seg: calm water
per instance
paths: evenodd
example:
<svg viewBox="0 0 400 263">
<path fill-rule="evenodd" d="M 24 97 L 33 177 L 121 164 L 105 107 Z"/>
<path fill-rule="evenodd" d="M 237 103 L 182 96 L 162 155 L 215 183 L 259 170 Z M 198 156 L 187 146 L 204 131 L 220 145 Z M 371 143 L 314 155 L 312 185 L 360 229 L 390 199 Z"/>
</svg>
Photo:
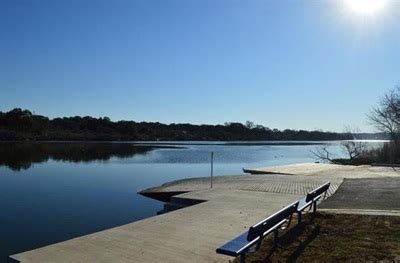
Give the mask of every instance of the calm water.
<svg viewBox="0 0 400 263">
<path fill-rule="evenodd" d="M 213 151 L 215 156 L 214 175 L 242 174 L 242 167 L 256 167 L 307 162 L 315 161 L 310 153 L 317 145 L 225 145 L 218 143 L 207 145 L 186 144 L 178 146 L 183 148 L 152 148 L 135 146 L 131 143 L 53 143 L 19 144 L 2 143 L 0 149 L 0 261 L 4 261 L 9 255 L 134 221 L 155 215 L 157 211 L 162 209 L 162 203 L 137 195 L 138 191 L 173 180 L 190 177 L 208 176 L 210 172 L 210 152 Z M 338 142 L 329 142 L 331 149 L 339 154 Z"/>
</svg>

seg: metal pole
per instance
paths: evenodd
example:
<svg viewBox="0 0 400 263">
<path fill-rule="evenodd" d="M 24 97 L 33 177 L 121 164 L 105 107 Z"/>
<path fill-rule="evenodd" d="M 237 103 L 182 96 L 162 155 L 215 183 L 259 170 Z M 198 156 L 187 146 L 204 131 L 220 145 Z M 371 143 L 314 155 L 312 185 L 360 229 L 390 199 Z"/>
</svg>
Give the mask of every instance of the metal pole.
<svg viewBox="0 0 400 263">
<path fill-rule="evenodd" d="M 211 171 L 210 184 L 210 188 L 214 187 L 213 186 L 213 152 L 211 152 Z"/>
<path fill-rule="evenodd" d="M 245 263 L 245 252 L 241 254 L 240 257 L 240 263 Z"/>
</svg>

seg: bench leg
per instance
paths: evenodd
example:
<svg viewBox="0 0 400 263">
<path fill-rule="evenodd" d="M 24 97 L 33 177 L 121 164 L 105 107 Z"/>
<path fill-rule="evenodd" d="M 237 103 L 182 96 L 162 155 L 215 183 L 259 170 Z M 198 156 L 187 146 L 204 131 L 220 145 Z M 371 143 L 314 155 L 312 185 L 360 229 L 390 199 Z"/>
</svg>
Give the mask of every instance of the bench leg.
<svg viewBox="0 0 400 263">
<path fill-rule="evenodd" d="M 245 263 L 245 253 L 242 253 L 240 256 L 240 263 Z"/>
<path fill-rule="evenodd" d="M 277 245 L 278 241 L 278 229 L 275 229 L 274 232 L 274 245 Z"/>
<path fill-rule="evenodd" d="M 315 216 L 317 207 L 317 202 L 315 201 L 313 204 L 313 213 Z"/>
<path fill-rule="evenodd" d="M 298 213 L 297 211 L 298 217 L 298 224 L 301 224 L 302 218 L 302 213 L 300 210 Z"/>
</svg>

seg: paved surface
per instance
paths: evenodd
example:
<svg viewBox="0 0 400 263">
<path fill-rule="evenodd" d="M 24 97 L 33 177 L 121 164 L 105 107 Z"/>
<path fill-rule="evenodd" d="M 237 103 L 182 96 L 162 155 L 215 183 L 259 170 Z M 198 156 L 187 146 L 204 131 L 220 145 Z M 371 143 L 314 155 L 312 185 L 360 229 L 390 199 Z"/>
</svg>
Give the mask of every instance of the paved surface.
<svg viewBox="0 0 400 263">
<path fill-rule="evenodd" d="M 335 192 L 344 178 L 338 177 L 328 177 L 322 176 L 314 177 L 299 175 L 271 174 L 264 174 L 262 175 L 250 175 L 228 176 L 222 176 L 214 177 L 213 182 L 213 189 L 232 189 L 267 192 L 297 194 L 304 194 L 329 180 L 333 184 L 329 191 L 329 195 Z M 149 193 L 157 194 L 157 193 L 204 190 L 210 188 L 210 177 L 199 178 L 185 179 L 176 181 L 142 191 L 142 193 L 149 195 Z"/>
<path fill-rule="evenodd" d="M 180 195 L 181 197 L 208 200 L 203 203 L 115 228 L 52 245 L 43 248 L 13 256 L 14 258 L 23 262 L 227 262 L 232 258 L 216 254 L 215 249 L 227 241 L 246 230 L 251 225 L 257 222 L 288 204 L 300 198 L 298 195 L 222 189 L 214 189 Z"/>
<path fill-rule="evenodd" d="M 394 177 L 400 177 L 400 168 L 384 167 L 364 165 L 357 166 L 345 165 L 326 164 L 314 163 L 307 163 L 303 164 L 299 164 L 280 166 L 249 169 L 255 172 L 292 174 L 293 175 L 302 175 L 316 177 L 321 177 L 334 179 L 353 178 L 371 178 Z"/>
<path fill-rule="evenodd" d="M 328 180 L 332 182 L 331 195 L 335 191 L 345 178 L 379 178 L 392 177 L 393 181 L 379 182 L 370 181 L 371 185 L 379 184 L 372 188 L 366 188 L 372 192 L 379 190 L 375 193 L 366 194 L 362 187 L 362 182 L 357 183 L 360 191 L 352 192 L 357 194 L 359 200 L 352 200 L 348 194 L 349 188 L 337 197 L 348 200 L 349 209 L 361 203 L 362 198 L 370 197 L 374 200 L 369 203 L 368 207 L 398 208 L 397 199 L 390 196 L 395 194 L 395 188 L 399 186 L 399 172 L 388 167 L 350 166 L 344 166 L 320 164 L 304 164 L 278 167 L 253 169 L 258 171 L 280 173 L 272 174 L 214 177 L 213 189 L 209 189 L 209 178 L 198 178 L 177 181 L 146 190 L 145 193 L 160 194 L 171 192 L 186 192 L 175 199 L 193 199 L 206 201 L 199 204 L 125 225 L 23 253 L 12 257 L 23 262 L 189 262 L 226 262 L 231 258 L 216 254 L 215 249 L 244 231 L 251 225 L 271 214 L 293 201 L 298 199 L 304 195 L 310 190 Z M 383 191 L 385 185 L 393 183 L 397 184 L 390 190 Z M 383 204 L 388 197 L 390 205 Z M 336 201 L 331 201 L 332 209 Z"/>
<path fill-rule="evenodd" d="M 387 177 L 385 178 L 348 179 L 345 179 L 338 191 L 321 205 L 321 208 L 328 209 L 341 209 L 362 210 L 360 209 L 369 210 L 377 210 L 400 211 L 400 178 L 393 178 Z"/>
<path fill-rule="evenodd" d="M 341 214 L 353 214 L 366 215 L 385 216 L 400 216 L 400 211 L 398 210 L 382 210 L 358 209 L 329 209 L 319 208 L 318 212 L 319 211 L 322 211 L 330 213 Z"/>
</svg>

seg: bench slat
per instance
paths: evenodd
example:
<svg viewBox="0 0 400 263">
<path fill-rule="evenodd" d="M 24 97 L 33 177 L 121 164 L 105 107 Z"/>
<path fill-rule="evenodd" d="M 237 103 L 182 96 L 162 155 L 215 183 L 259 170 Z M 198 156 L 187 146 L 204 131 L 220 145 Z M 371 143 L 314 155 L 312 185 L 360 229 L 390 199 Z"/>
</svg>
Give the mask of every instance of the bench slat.
<svg viewBox="0 0 400 263">
<path fill-rule="evenodd" d="M 313 201 L 317 196 L 321 195 L 329 189 L 330 183 L 331 182 L 327 182 L 325 183 L 312 191 L 313 192 L 308 193 L 307 196 L 306 201 Z"/>
<path fill-rule="evenodd" d="M 248 232 L 246 231 L 232 240 L 220 247 L 215 251 L 218 253 L 236 257 L 238 256 L 245 250 L 254 244 L 259 240 L 257 239 L 256 239 L 251 242 L 250 243 L 247 239 Z"/>
<path fill-rule="evenodd" d="M 295 212 L 297 211 L 298 203 L 298 201 L 295 202 L 287 206 L 274 214 L 254 225 L 249 228 L 247 240 L 250 241 L 260 236 L 263 237 L 271 232 L 272 231 L 269 231 L 281 226 L 286 220 L 289 217 Z"/>
</svg>

